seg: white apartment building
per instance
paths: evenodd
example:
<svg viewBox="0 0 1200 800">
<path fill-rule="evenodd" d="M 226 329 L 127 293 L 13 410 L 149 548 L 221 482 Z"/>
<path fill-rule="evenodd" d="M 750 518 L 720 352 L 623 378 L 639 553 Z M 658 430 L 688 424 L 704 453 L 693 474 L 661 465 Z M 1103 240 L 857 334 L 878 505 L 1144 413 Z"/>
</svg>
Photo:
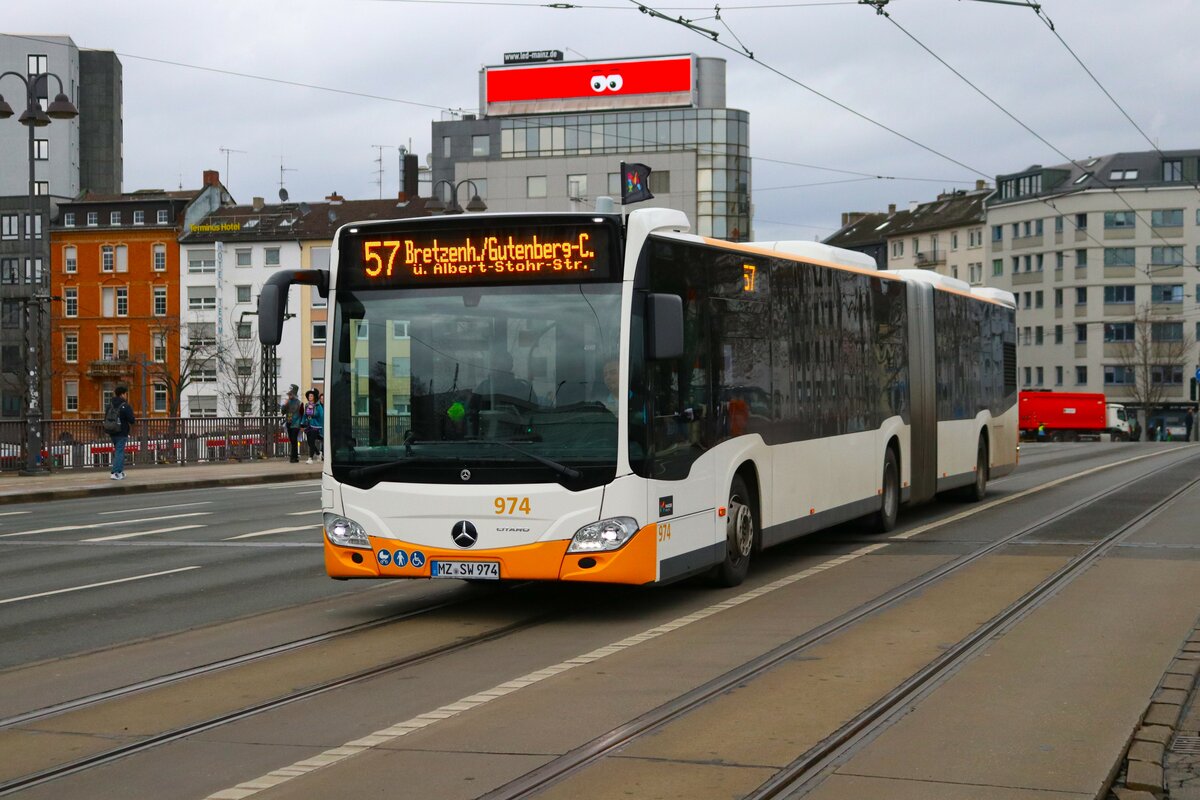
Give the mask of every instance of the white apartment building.
<svg viewBox="0 0 1200 800">
<path fill-rule="evenodd" d="M 1013 292 L 1018 300 L 1018 381 L 1021 389 L 1104 392 L 1110 399 L 1134 403 L 1148 395 L 1143 381 L 1149 381 L 1161 397 L 1157 407 L 1179 408 L 1186 403 L 1198 360 L 1196 342 L 1200 337 L 1200 150 L 1119 153 L 1052 167 L 1033 166 L 1019 173 L 997 176 L 997 190 L 987 204 L 988 249 L 985 283 Z M 1149 368 L 1141 379 L 1130 363 L 1130 351 L 1140 331 L 1149 331 Z"/>
<path fill-rule="evenodd" d="M 941 193 L 933 202 L 912 203 L 907 212 L 895 213 L 879 231 L 885 238 L 887 249 L 886 269 L 927 269 L 977 285 L 984 284 L 984 267 L 987 257 L 985 237 L 985 201 L 992 191 L 979 180 L 974 191 L 961 190 Z"/>
</svg>

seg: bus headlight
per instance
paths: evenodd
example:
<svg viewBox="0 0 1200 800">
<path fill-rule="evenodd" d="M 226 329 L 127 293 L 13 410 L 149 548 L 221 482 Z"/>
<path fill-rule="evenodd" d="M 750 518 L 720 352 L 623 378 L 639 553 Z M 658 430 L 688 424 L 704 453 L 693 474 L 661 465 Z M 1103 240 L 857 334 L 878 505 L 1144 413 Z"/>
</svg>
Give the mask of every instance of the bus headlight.
<svg viewBox="0 0 1200 800">
<path fill-rule="evenodd" d="M 608 551 L 619 549 L 636 533 L 639 527 L 636 520 L 626 517 L 619 517 L 601 520 L 582 527 L 574 535 L 567 552 L 574 553 Z"/>
<path fill-rule="evenodd" d="M 371 549 L 371 545 L 365 531 L 362 526 L 350 519 L 331 513 L 324 513 L 324 528 L 327 536 L 333 544 L 341 546 L 367 549 Z"/>
</svg>

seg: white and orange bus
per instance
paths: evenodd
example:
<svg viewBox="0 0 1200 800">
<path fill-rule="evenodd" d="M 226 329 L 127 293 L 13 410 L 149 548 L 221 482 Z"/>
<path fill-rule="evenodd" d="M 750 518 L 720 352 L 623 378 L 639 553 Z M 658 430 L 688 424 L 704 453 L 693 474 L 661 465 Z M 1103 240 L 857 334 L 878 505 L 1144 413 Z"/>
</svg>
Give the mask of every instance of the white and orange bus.
<svg viewBox="0 0 1200 800">
<path fill-rule="evenodd" d="M 738 244 L 691 235 L 685 214 L 648 208 L 622 217 L 604 214 L 475 214 L 349 224 L 338 230 L 329 269 L 277 273 L 259 296 L 263 343 L 278 342 L 289 285 L 312 284 L 329 297 L 332 314 L 325 374 L 327 455 L 322 482 L 326 572 L 333 578 L 435 578 L 555 580 L 651 584 L 707 573 L 722 585 L 738 584 L 759 549 L 859 516 L 889 531 L 902 504 L 924 501 L 947 489 L 982 498 L 988 480 L 1015 468 L 1018 436 L 1013 296 L 920 271 L 880 272 L 867 256 L 808 242 Z"/>
</svg>

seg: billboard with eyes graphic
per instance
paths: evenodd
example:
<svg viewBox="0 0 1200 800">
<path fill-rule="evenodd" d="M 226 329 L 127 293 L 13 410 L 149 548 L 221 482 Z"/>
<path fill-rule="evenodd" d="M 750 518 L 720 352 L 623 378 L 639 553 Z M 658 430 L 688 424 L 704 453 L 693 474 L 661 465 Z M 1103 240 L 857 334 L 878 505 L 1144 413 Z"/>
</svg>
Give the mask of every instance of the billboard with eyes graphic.
<svg viewBox="0 0 1200 800">
<path fill-rule="evenodd" d="M 691 55 L 623 60 L 540 64 L 485 68 L 483 75 L 483 101 L 489 115 L 538 113 L 551 111 L 592 110 L 692 105 L 696 73 Z"/>
</svg>

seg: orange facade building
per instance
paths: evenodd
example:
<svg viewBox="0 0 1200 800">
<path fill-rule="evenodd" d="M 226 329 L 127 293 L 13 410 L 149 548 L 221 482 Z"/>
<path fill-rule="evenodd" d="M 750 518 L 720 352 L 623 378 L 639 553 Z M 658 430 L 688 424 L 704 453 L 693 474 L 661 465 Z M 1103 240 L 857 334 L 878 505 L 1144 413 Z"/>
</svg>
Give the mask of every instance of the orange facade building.
<svg viewBox="0 0 1200 800">
<path fill-rule="evenodd" d="M 108 196 L 87 195 L 61 205 L 51 230 L 51 330 L 50 365 L 53 376 L 50 416 L 55 419 L 93 418 L 102 415 L 117 385 L 126 385 L 136 414 L 144 418 L 169 416 L 178 396 L 180 344 L 180 285 L 179 236 L 184 227 L 231 199 L 220 184 L 216 171 L 205 171 L 203 188 L 189 191 L 144 191 Z"/>
</svg>

